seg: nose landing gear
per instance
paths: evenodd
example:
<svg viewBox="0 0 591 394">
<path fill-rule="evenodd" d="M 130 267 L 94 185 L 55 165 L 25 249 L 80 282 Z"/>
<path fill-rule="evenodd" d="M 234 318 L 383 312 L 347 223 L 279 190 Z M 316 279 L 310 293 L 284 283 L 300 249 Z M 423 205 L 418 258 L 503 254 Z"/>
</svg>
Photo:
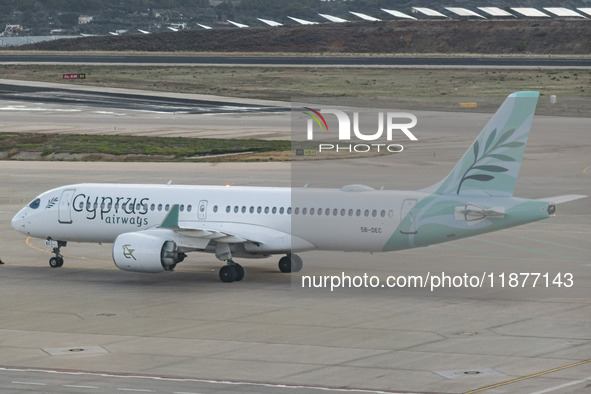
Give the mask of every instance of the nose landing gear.
<svg viewBox="0 0 591 394">
<path fill-rule="evenodd" d="M 64 262 L 63 256 L 61 255 L 60 250 L 63 245 L 64 248 L 67 244 L 67 242 L 63 241 L 58 241 L 48 240 L 48 242 L 50 242 L 52 246 L 54 246 L 52 251 L 55 255 L 55 257 L 50 258 L 49 263 L 50 267 L 54 268 L 58 268 L 63 266 Z"/>
</svg>

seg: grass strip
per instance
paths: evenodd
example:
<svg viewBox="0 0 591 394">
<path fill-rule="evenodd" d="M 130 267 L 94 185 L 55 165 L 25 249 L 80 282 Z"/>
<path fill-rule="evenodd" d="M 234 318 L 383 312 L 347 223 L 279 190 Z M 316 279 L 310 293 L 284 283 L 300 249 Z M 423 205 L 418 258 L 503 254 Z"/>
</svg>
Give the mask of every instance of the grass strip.
<svg viewBox="0 0 591 394">
<path fill-rule="evenodd" d="M 121 161 L 174 161 L 199 160 L 207 155 L 209 162 L 212 156 L 223 155 L 226 161 L 240 161 L 261 160 L 260 153 L 266 153 L 267 160 L 273 160 L 269 154 L 273 152 L 289 152 L 291 148 L 290 141 L 272 140 L 240 139 L 186 138 L 151 137 L 137 136 L 102 135 L 37 134 L 31 133 L 0 133 L 0 158 L 13 160 L 26 159 L 91 160 L 89 161 L 105 159 L 107 155 L 114 160 Z M 253 159 L 252 155 L 257 155 L 258 160 Z"/>
</svg>

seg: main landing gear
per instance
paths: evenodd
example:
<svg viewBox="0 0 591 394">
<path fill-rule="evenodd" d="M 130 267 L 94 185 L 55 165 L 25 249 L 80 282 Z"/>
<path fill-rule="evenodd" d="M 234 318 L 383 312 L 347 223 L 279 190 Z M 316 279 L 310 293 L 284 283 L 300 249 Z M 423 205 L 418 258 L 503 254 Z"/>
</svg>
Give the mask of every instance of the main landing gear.
<svg viewBox="0 0 591 394">
<path fill-rule="evenodd" d="M 67 244 L 67 242 L 61 241 L 49 241 L 54 244 L 57 242 L 57 247 L 56 245 L 53 249 L 53 253 L 55 254 L 55 257 L 50 258 L 49 263 L 50 267 L 54 268 L 58 268 L 63 266 L 64 262 L 63 256 L 61 255 L 60 250 L 63 245 L 64 248 Z"/>
<path fill-rule="evenodd" d="M 230 245 L 226 243 L 217 243 L 215 253 L 217 258 L 222 261 L 226 261 L 227 265 L 222 267 L 219 272 L 220 280 L 227 283 L 242 280 L 245 273 L 243 267 L 232 260 L 232 254 L 230 249 Z"/>
<path fill-rule="evenodd" d="M 243 267 L 232 260 L 232 253 L 230 249 L 230 245 L 226 243 L 217 243 L 215 251 L 216 257 L 220 260 L 228 263 L 219 270 L 219 277 L 221 281 L 227 283 L 236 281 L 240 281 L 244 278 L 245 272 Z M 302 269 L 303 265 L 302 259 L 298 255 L 289 253 L 279 260 L 279 268 L 283 273 L 298 272 Z"/>
<path fill-rule="evenodd" d="M 221 281 L 226 283 L 237 281 L 241 281 L 244 277 L 245 272 L 243 267 L 232 260 L 228 260 L 227 265 L 222 267 L 219 272 L 219 276 Z"/>
<path fill-rule="evenodd" d="M 227 265 L 223 266 L 219 271 L 219 277 L 222 282 L 231 283 L 229 282 L 240 281 L 244 278 L 245 272 L 243 267 L 239 264 L 230 259 L 231 260 L 227 260 Z M 301 271 L 303 264 L 302 260 L 297 254 L 289 254 L 279 259 L 279 270 L 284 273 L 297 272 Z"/>
</svg>

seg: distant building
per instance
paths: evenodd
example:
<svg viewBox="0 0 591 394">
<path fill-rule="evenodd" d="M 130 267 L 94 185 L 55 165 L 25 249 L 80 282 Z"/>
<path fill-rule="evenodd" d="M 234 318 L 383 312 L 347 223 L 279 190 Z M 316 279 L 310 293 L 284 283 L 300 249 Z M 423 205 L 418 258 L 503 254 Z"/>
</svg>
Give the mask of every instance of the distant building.
<svg viewBox="0 0 591 394">
<path fill-rule="evenodd" d="M 22 25 L 13 25 L 7 24 L 5 28 L 4 32 L 0 33 L 0 36 L 4 36 L 7 37 L 17 35 L 19 33 L 24 31 Z"/>
<path fill-rule="evenodd" d="M 186 23 L 171 23 L 168 25 L 174 29 L 180 30 L 181 29 L 186 29 Z"/>
<path fill-rule="evenodd" d="M 93 20 L 93 16 L 88 16 L 82 15 L 78 17 L 78 24 L 86 24 L 92 21 Z"/>
</svg>

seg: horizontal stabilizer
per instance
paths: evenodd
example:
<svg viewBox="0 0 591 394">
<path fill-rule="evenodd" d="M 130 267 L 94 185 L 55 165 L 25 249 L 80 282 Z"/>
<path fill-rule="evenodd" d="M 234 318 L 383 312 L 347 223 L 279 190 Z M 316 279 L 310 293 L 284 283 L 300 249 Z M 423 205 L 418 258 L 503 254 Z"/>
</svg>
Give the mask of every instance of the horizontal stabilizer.
<svg viewBox="0 0 591 394">
<path fill-rule="evenodd" d="M 546 198 L 542 198 L 537 200 L 542 201 L 548 202 L 552 204 L 559 204 L 579 199 L 589 197 L 585 195 L 579 195 L 573 194 L 571 195 L 564 195 Z"/>
</svg>

